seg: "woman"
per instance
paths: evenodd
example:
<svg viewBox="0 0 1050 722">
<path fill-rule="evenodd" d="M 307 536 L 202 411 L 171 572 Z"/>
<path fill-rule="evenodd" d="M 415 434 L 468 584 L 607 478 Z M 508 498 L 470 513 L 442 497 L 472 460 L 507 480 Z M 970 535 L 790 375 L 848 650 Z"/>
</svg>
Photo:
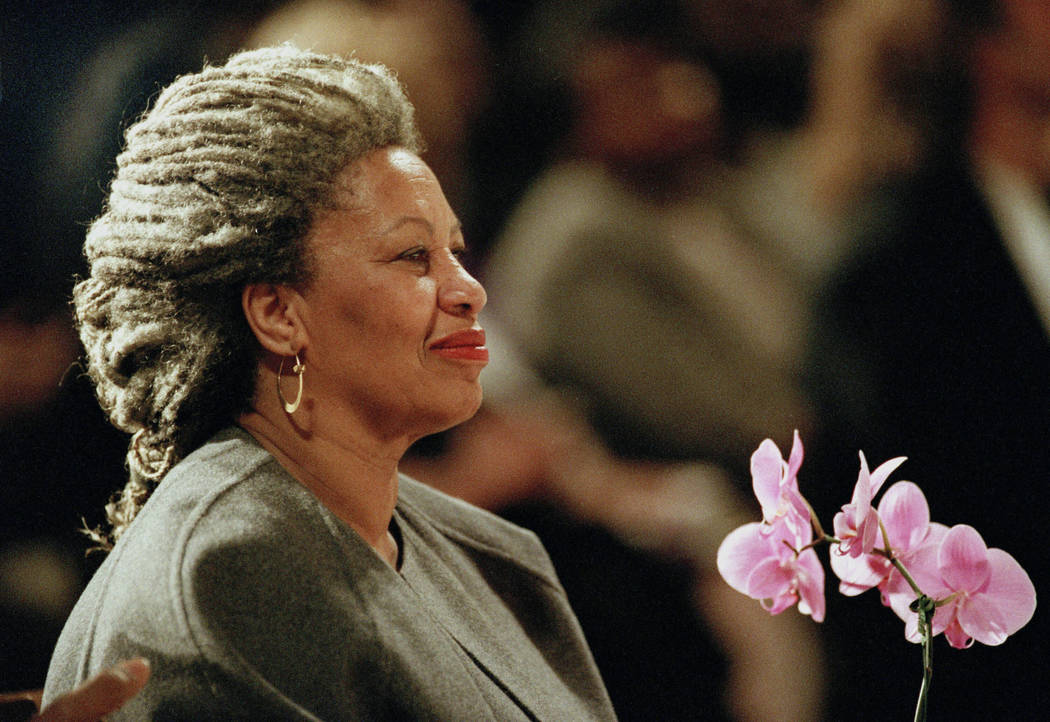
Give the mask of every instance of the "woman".
<svg viewBox="0 0 1050 722">
<path fill-rule="evenodd" d="M 478 319 L 486 293 L 459 263 L 464 237 L 436 179 L 419 157 L 411 107 L 384 68 L 285 48 L 251 51 L 173 83 L 128 134 L 106 211 L 91 227 L 86 245 L 92 275 L 74 289 L 77 318 L 100 400 L 117 426 L 134 434 L 128 457 L 131 480 L 109 510 L 114 547 L 81 598 L 58 642 L 45 689 L 45 702 L 118 659 L 142 655 L 151 661 L 151 681 L 117 716 L 128 719 L 608 719 L 614 715 L 589 651 L 545 553 L 533 535 L 399 475 L 397 461 L 414 440 L 468 419 L 481 403 L 478 376 L 488 357 Z"/>
</svg>

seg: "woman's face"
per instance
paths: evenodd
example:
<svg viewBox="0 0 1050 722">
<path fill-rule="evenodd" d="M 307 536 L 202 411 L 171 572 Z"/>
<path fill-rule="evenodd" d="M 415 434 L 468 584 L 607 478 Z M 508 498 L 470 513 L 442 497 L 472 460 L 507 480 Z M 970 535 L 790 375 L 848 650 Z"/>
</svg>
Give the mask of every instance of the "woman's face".
<svg viewBox="0 0 1050 722">
<path fill-rule="evenodd" d="M 363 426 L 383 438 L 416 437 L 441 430 L 469 418 L 482 402 L 479 376 L 489 357 L 477 316 L 487 300 L 482 286 L 460 265 L 465 246 L 459 222 L 446 200 L 435 176 L 418 156 L 395 146 L 373 152 L 342 171 L 334 209 L 320 213 L 307 239 L 315 273 L 313 281 L 301 291 L 306 342 L 301 355 L 307 369 L 304 378 L 318 413 Z"/>
</svg>

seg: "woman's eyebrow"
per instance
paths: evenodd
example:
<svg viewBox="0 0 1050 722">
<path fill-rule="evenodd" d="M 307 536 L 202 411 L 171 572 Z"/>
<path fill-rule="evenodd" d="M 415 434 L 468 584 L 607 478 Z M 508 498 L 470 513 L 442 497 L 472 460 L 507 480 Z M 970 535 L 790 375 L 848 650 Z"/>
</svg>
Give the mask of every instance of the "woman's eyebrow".
<svg viewBox="0 0 1050 722">
<path fill-rule="evenodd" d="M 435 232 L 435 227 L 429 220 L 421 216 L 403 216 L 393 221 L 389 226 L 380 230 L 379 235 L 387 235 L 406 225 L 413 224 L 423 225 L 432 237 Z M 452 235 L 462 234 L 463 228 L 461 221 L 455 217 L 450 229 Z"/>
</svg>

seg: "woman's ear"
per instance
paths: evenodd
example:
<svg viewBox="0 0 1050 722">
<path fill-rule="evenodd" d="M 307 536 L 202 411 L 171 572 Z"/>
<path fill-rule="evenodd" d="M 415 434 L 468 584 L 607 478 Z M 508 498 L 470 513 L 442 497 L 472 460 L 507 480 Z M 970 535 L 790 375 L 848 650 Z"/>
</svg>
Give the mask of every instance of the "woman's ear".
<svg viewBox="0 0 1050 722">
<path fill-rule="evenodd" d="M 280 356 L 292 356 L 299 352 L 305 344 L 304 330 L 298 307 L 301 296 L 289 286 L 274 284 L 250 284 L 242 291 L 242 306 L 246 319 L 254 334 L 263 348 Z"/>
</svg>

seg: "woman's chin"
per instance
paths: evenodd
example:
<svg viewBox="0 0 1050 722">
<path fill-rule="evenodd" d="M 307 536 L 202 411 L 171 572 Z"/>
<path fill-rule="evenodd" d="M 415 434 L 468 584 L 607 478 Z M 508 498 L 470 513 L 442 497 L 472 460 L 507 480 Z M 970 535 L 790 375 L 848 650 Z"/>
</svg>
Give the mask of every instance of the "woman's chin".
<svg viewBox="0 0 1050 722">
<path fill-rule="evenodd" d="M 454 402 L 449 404 L 446 411 L 437 422 L 441 427 L 430 433 L 436 433 L 458 425 L 470 419 L 476 414 L 482 403 L 482 394 L 480 384 L 474 384 L 470 391 L 457 398 Z"/>
</svg>

